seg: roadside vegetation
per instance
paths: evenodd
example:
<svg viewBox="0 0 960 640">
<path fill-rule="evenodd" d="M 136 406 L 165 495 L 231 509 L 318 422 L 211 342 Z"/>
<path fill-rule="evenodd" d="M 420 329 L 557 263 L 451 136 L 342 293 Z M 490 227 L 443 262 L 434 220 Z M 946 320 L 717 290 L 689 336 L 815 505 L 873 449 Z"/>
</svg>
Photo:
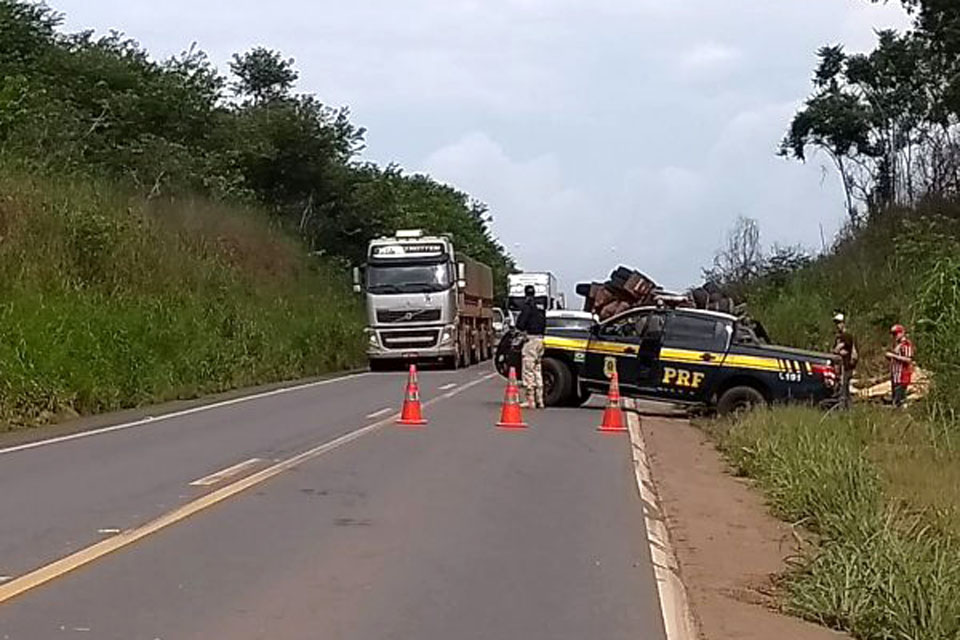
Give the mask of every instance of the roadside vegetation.
<svg viewBox="0 0 960 640">
<path fill-rule="evenodd" d="M 513 263 L 489 230 L 490 214 L 482 203 L 431 178 L 359 161 L 366 131 L 351 121 L 348 108 L 325 106 L 317 96 L 295 93 L 298 74 L 293 61 L 270 49 L 258 48 L 235 55 L 225 75 L 196 46 L 168 60 L 155 60 L 135 42 L 119 34 L 63 33 L 61 16 L 45 4 L 18 0 L 0 0 L 0 430 L 46 423 L 67 416 L 104 411 L 275 380 L 310 376 L 355 366 L 361 359 L 362 309 L 348 288 L 348 266 L 360 262 L 369 238 L 409 227 L 452 233 L 468 254 L 492 266 L 500 283 Z"/>
<path fill-rule="evenodd" d="M 324 262 L 309 257 L 298 242 L 269 224 L 262 214 L 199 200 L 156 200 L 148 202 L 103 183 L 60 181 L 7 173 L 0 178 L 0 407 L 0 430 L 42 424 L 80 414 L 94 413 L 267 382 L 311 376 L 355 366 L 362 359 L 361 311 L 343 276 Z"/>
<path fill-rule="evenodd" d="M 960 147 L 956 137 L 960 130 L 960 4 L 930 0 L 906 2 L 916 18 L 914 30 L 905 34 L 882 32 L 875 52 L 849 55 L 839 46 L 822 48 L 811 97 L 793 120 L 782 148 L 783 155 L 803 160 L 817 151 L 829 158 L 841 175 L 847 194 L 848 223 L 829 250 L 815 257 L 796 247 L 761 249 L 755 222 L 741 219 L 708 275 L 732 290 L 777 342 L 829 352 L 833 341 L 832 314 L 843 311 L 862 355 L 857 374 L 861 385 L 888 374 L 889 327 L 896 322 L 907 325 L 917 349 L 917 363 L 933 376 L 930 394 L 904 411 L 864 402 L 849 412 L 780 407 L 705 425 L 738 473 L 755 480 L 777 515 L 794 525 L 803 547 L 782 578 L 783 607 L 792 613 L 867 640 L 944 640 L 960 638 L 960 386 Z"/>
<path fill-rule="evenodd" d="M 794 524 L 805 543 L 782 582 L 786 610 L 800 616 L 866 639 L 947 640 L 960 637 L 960 479 L 960 438 L 953 426 L 945 422 L 863 406 L 851 412 L 828 414 L 805 408 L 758 411 L 733 424 L 712 425 L 711 429 L 738 472 L 757 481 L 777 515 Z"/>
</svg>

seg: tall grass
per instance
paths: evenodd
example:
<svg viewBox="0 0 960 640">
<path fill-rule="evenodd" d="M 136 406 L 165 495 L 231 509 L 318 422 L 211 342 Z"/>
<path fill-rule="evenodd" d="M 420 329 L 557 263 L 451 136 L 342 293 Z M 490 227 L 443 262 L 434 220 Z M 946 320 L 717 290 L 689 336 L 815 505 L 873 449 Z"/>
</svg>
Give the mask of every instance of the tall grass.
<svg viewBox="0 0 960 640">
<path fill-rule="evenodd" d="M 362 357 L 360 309 L 340 271 L 307 256 L 299 244 L 270 224 L 261 213 L 201 200 L 182 199 L 146 202 L 102 182 L 56 180 L 0 169 L 0 429 L 42 424 L 64 416 L 104 411 L 276 380 L 319 374 L 355 365 Z"/>
<path fill-rule="evenodd" d="M 883 355 L 890 345 L 888 330 L 895 322 L 907 325 L 914 340 L 919 364 L 935 374 L 932 409 L 960 410 L 960 302 L 960 203 L 929 202 L 914 210 L 891 210 L 877 216 L 866 227 L 842 236 L 831 253 L 787 277 L 785 281 L 753 283 L 747 294 L 752 314 L 762 321 L 775 340 L 824 351 L 832 345 L 833 333 L 831 318 L 837 309 L 847 312 L 849 327 L 858 340 L 861 355 L 860 376 L 884 376 L 889 368 Z"/>
<path fill-rule="evenodd" d="M 826 415 L 811 409 L 797 408 L 755 412 L 736 422 L 713 426 L 721 447 L 740 473 L 755 479 L 781 517 L 815 534 L 784 578 L 788 608 L 799 615 L 868 640 L 946 640 L 960 638 L 960 486 L 956 481 L 960 458 L 955 431 L 943 426 L 874 408 L 862 408 L 853 412 Z"/>
</svg>

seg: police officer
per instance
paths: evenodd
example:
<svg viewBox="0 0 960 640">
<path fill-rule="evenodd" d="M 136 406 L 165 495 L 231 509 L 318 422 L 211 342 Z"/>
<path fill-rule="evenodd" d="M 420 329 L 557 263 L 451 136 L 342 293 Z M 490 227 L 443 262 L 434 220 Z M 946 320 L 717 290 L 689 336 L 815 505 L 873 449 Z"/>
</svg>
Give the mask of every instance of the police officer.
<svg viewBox="0 0 960 640">
<path fill-rule="evenodd" d="M 535 288 L 529 284 L 525 289 L 525 298 L 516 325 L 517 330 L 525 335 L 525 341 L 522 350 L 522 377 L 527 401 L 521 406 L 525 408 L 544 408 L 543 387 L 541 363 L 544 351 L 544 344 L 543 339 L 546 327 L 546 313 L 537 306 L 535 298 Z"/>
</svg>

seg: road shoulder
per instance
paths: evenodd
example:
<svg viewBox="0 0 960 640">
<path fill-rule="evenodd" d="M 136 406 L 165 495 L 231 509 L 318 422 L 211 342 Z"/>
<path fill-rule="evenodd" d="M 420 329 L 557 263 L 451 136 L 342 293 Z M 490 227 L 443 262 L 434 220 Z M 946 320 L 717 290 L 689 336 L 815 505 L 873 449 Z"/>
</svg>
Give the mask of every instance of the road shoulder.
<svg viewBox="0 0 960 640">
<path fill-rule="evenodd" d="M 11 429 L 8 425 L 0 423 L 0 450 L 99 430 L 119 425 L 164 417 L 208 406 L 259 396 L 293 388 L 338 380 L 364 373 L 364 370 L 349 370 L 309 378 L 271 383 L 250 387 L 239 388 L 218 393 L 203 395 L 188 399 L 174 400 L 111 412 L 70 418 L 42 426 Z"/>
<path fill-rule="evenodd" d="M 684 420 L 647 415 L 642 418 L 642 431 L 653 476 L 693 613 L 703 638 L 710 640 L 767 640 L 778 636 L 795 640 L 844 640 L 847 636 L 777 613 L 773 596 L 775 576 L 784 570 L 787 557 L 795 552 L 795 539 L 789 526 L 772 517 L 760 496 L 750 489 L 747 483 L 731 476 L 721 456 L 704 434 Z"/>
</svg>

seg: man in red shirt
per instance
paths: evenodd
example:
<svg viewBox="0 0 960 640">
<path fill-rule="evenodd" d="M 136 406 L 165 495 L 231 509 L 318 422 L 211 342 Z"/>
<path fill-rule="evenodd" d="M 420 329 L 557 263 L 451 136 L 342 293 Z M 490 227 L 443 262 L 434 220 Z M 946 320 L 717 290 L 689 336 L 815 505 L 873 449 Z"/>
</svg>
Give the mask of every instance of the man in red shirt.
<svg viewBox="0 0 960 640">
<path fill-rule="evenodd" d="M 914 350 L 914 346 L 907 336 L 905 328 L 901 325 L 897 324 L 890 329 L 894 342 L 893 350 L 887 352 L 886 356 L 890 363 L 891 369 L 891 377 L 893 396 L 893 404 L 898 407 L 902 406 L 906 398 L 908 389 L 912 381 Z"/>
</svg>

